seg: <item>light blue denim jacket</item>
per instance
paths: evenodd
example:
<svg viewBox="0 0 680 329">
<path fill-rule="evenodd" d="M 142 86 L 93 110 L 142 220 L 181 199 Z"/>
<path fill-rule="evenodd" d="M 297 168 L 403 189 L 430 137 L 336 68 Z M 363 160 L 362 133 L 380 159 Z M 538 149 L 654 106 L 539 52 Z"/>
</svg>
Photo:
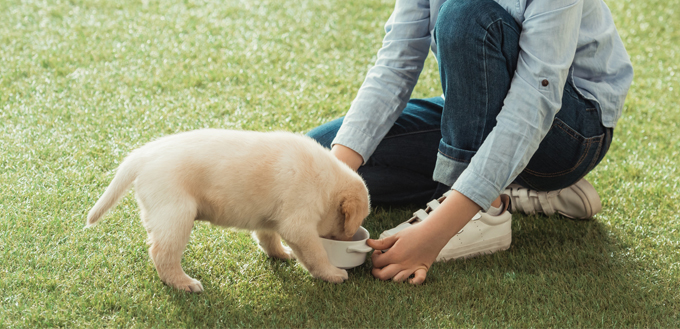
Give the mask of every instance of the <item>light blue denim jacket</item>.
<svg viewBox="0 0 680 329">
<path fill-rule="evenodd" d="M 442 182 L 465 195 L 484 209 L 510 184 L 525 167 L 548 131 L 559 109 L 565 84 L 569 80 L 583 96 L 597 104 L 605 126 L 613 128 L 621 114 L 625 98 L 633 77 L 632 64 L 614 25 L 610 11 L 602 0 L 495 0 L 510 13 L 521 28 L 519 57 L 516 71 L 502 109 L 497 118 L 497 124 L 459 178 L 451 177 Z M 439 9 L 446 0 L 397 0 L 394 11 L 385 25 L 386 33 L 374 67 L 370 69 L 333 142 L 351 148 L 367 160 L 406 106 L 430 50 L 436 54 L 433 32 Z M 540 84 L 545 78 L 549 81 L 548 87 Z"/>
</svg>

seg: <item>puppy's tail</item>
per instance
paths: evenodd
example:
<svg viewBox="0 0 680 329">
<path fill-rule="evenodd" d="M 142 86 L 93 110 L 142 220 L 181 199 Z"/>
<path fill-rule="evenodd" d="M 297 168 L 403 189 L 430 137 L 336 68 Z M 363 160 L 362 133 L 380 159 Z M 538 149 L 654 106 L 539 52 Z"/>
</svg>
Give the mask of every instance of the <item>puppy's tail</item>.
<svg viewBox="0 0 680 329">
<path fill-rule="evenodd" d="M 110 208 L 114 206 L 128 189 L 134 180 L 136 179 L 142 165 L 142 159 L 133 151 L 120 165 L 112 181 L 105 191 L 104 193 L 89 212 L 87 218 L 86 228 L 93 226 Z"/>
</svg>

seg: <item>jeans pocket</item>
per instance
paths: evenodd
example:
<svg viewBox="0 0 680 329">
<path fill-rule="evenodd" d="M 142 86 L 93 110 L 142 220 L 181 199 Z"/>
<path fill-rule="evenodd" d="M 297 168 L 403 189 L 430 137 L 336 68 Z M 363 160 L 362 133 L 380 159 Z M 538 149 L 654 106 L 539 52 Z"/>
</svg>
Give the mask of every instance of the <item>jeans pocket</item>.
<svg viewBox="0 0 680 329">
<path fill-rule="evenodd" d="M 553 125 L 526 167 L 518 177 L 532 189 L 545 191 L 561 189 L 571 185 L 587 174 L 595 165 L 601 150 L 604 134 L 591 137 L 585 137 L 558 118 L 554 119 Z"/>
</svg>

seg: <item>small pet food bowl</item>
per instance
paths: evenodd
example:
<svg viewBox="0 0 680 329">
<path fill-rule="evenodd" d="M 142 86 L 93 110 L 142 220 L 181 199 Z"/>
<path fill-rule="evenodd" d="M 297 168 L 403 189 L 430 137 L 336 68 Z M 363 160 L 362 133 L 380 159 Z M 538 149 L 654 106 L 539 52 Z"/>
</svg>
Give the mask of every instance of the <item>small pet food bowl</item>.
<svg viewBox="0 0 680 329">
<path fill-rule="evenodd" d="M 341 241 L 321 238 L 324 247 L 326 251 L 331 264 L 342 269 L 348 269 L 356 267 L 364 263 L 368 252 L 374 250 L 365 243 L 369 237 L 369 233 L 365 228 L 361 227 L 353 237 L 351 241 Z"/>
</svg>

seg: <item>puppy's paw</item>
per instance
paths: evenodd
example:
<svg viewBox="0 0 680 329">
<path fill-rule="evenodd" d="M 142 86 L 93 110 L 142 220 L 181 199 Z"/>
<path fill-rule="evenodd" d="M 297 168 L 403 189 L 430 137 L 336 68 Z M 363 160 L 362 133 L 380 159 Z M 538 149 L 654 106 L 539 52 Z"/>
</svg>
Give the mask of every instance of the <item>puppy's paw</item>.
<svg viewBox="0 0 680 329">
<path fill-rule="evenodd" d="M 295 259 L 295 257 L 294 253 L 291 248 L 281 245 L 280 245 L 276 248 L 271 248 L 274 250 L 265 250 L 265 252 L 269 257 L 282 259 L 284 260 Z"/>
<path fill-rule="evenodd" d="M 330 282 L 335 283 L 342 283 L 346 280 L 348 279 L 348 274 L 346 270 L 337 268 L 335 267 L 331 267 L 333 268 L 323 275 L 319 276 L 320 279 Z"/>
<path fill-rule="evenodd" d="M 199 293 L 203 291 L 204 289 L 200 281 L 191 278 L 187 278 L 187 279 L 177 283 L 167 283 L 171 286 L 177 289 L 193 293 Z"/>
<path fill-rule="evenodd" d="M 296 258 L 294 253 L 292 249 L 288 247 L 283 246 L 283 252 L 280 258 L 286 260 L 290 259 L 294 259 Z"/>
</svg>

